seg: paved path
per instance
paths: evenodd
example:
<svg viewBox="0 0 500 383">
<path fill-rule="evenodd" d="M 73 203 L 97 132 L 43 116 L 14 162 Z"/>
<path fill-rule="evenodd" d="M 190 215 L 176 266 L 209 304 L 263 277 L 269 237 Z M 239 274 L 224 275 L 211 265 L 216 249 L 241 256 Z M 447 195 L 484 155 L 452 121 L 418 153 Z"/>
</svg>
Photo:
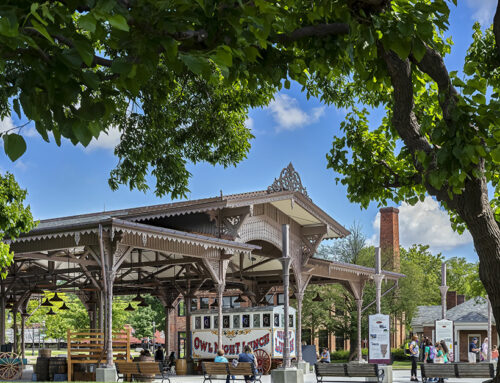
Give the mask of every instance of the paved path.
<svg viewBox="0 0 500 383">
<path fill-rule="evenodd" d="M 196 376 L 175 376 L 171 378 L 171 383 L 203 383 L 203 377 L 198 375 Z M 393 370 L 393 383 L 403 383 L 410 382 L 410 370 Z M 447 379 L 446 383 L 481 383 L 488 379 Z M 31 382 L 32 370 L 32 366 L 27 366 L 27 369 L 23 373 L 22 381 L 27 382 Z M 316 379 L 314 374 L 308 374 L 305 379 L 305 383 L 316 383 Z M 349 382 L 360 381 L 360 379 L 348 378 L 341 378 L 334 380 L 331 381 L 342 382 Z M 262 383 L 272 383 L 269 375 L 267 376 L 263 376 Z M 156 380 L 155 383 L 161 383 L 161 380 Z M 220 382 L 224 383 L 226 382 L 222 381 Z"/>
</svg>

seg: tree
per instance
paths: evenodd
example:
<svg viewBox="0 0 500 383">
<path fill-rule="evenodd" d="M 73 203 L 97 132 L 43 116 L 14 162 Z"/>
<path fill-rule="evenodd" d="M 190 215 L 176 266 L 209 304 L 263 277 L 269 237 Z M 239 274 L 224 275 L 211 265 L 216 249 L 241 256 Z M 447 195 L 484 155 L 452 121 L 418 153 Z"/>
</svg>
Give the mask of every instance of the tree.
<svg viewBox="0 0 500 383">
<path fill-rule="evenodd" d="M 6 239 L 11 240 L 15 240 L 22 233 L 30 231 L 35 225 L 29 206 L 23 204 L 27 194 L 26 190 L 21 189 L 15 180 L 13 174 L 7 173 L 4 176 L 0 175 L 0 274 L 3 279 L 7 273 L 7 268 L 12 262 L 13 258 L 13 254 L 10 250 L 10 246 L 5 241 Z"/>
<path fill-rule="evenodd" d="M 325 259 L 357 264 L 362 250 L 366 245 L 366 238 L 362 231 L 362 227 L 359 223 L 354 222 L 349 229 L 350 233 L 347 237 L 338 240 L 332 245 L 321 245 L 314 256 Z"/>
</svg>

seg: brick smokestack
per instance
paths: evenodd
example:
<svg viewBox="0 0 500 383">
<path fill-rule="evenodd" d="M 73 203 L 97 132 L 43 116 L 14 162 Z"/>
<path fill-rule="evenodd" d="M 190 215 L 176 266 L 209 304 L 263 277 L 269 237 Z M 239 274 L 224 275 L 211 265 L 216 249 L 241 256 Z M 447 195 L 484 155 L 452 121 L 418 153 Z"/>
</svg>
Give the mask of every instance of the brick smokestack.
<svg viewBox="0 0 500 383">
<path fill-rule="evenodd" d="M 466 295 L 460 294 L 458 295 L 457 296 L 457 305 L 459 305 L 465 302 L 465 296 Z"/>
<path fill-rule="evenodd" d="M 399 272 L 400 270 L 400 259 L 399 236 L 399 210 L 392 207 L 380 208 L 380 244 L 382 259 L 382 265 L 383 269 Z"/>
<path fill-rule="evenodd" d="M 455 291 L 449 291 L 448 290 L 446 299 L 447 301 L 447 310 L 449 310 L 454 307 L 457 306 L 457 292 Z"/>
</svg>

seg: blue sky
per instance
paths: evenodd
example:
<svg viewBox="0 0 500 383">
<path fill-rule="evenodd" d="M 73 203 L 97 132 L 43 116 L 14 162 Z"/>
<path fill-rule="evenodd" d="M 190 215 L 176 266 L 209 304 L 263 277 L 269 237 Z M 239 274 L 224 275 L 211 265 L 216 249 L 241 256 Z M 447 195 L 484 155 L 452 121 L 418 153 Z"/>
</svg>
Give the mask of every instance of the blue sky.
<svg viewBox="0 0 500 383">
<path fill-rule="evenodd" d="M 330 150 L 333 136 L 339 132 L 339 126 L 345 115 L 346 111 L 322 105 L 318 100 L 306 98 L 295 85 L 290 90 L 281 92 L 269 107 L 250 111 L 248 123 L 256 137 L 252 142 L 252 148 L 247 159 L 234 168 L 226 169 L 203 164 L 188 167 L 193 175 L 190 184 L 190 199 L 219 195 L 220 190 L 226 194 L 265 189 L 288 163 L 292 162 L 314 202 L 347 228 L 355 221 L 361 225 L 370 243 L 378 243 L 377 205 L 372 203 L 366 211 L 348 201 L 345 188 L 334 183 L 335 174 L 326 168 L 326 153 Z M 45 143 L 32 128 L 28 127 L 22 130 L 29 146 L 25 155 L 13 164 L 2 152 L 0 156 L 0 171 L 11 171 L 23 188 L 28 188 L 28 201 L 36 218 L 40 219 L 91 212 L 170 202 L 168 198 L 156 198 L 152 192 L 145 193 L 129 190 L 126 186 L 115 192 L 109 189 L 107 181 L 109 173 L 117 163 L 117 159 L 113 154 L 113 148 L 119 138 L 118 132 L 110 132 L 110 136 L 102 136 L 88 148 L 75 147 L 66 141 L 60 148 L 53 143 Z M 472 260 L 477 259 L 473 249 L 470 235 L 459 236 L 451 230 L 446 213 L 441 210 L 436 202 L 429 198 L 422 204 L 416 207 L 400 206 L 400 235 L 402 245 L 406 247 L 414 243 L 429 244 L 433 251 L 442 251 L 445 256 L 464 256 Z M 462 69 L 465 52 L 471 41 L 473 22 L 480 21 L 483 25 L 490 24 L 496 4 L 496 0 L 466 0 L 459 2 L 458 8 L 452 7 L 449 35 L 453 38 L 455 44 L 450 55 L 446 59 L 449 71 Z M 4 129 L 18 120 L 0 120 L 0 129 Z"/>
</svg>

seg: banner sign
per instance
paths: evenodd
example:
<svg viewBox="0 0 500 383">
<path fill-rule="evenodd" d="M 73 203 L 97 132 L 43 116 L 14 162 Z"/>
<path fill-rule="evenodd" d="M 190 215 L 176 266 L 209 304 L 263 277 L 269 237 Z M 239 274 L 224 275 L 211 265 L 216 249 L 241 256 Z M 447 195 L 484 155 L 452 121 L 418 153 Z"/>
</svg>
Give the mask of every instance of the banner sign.
<svg viewBox="0 0 500 383">
<path fill-rule="evenodd" d="M 273 357 L 281 358 L 283 357 L 284 341 L 284 330 L 276 329 L 274 331 L 273 354 L 269 354 Z M 296 342 L 295 335 L 295 330 L 289 330 L 290 355 L 291 357 L 295 357 L 296 350 L 295 349 Z"/>
<path fill-rule="evenodd" d="M 244 347 L 248 344 L 254 349 L 263 349 L 271 355 L 272 345 L 272 330 L 267 330 L 263 329 L 255 330 L 251 329 L 237 330 L 228 329 L 223 331 L 222 339 L 224 352 L 226 357 L 236 357 L 243 352 Z M 219 348 L 217 330 L 196 330 L 192 332 L 193 352 L 193 358 L 198 359 L 207 359 L 214 358 Z"/>
<path fill-rule="evenodd" d="M 435 320 L 435 342 L 439 342 L 443 340 L 448 348 L 449 352 L 448 357 L 449 361 L 452 362 L 454 354 L 454 345 L 453 341 L 454 337 L 453 325 L 453 321 L 444 319 L 442 320 Z"/>
<path fill-rule="evenodd" d="M 390 319 L 389 315 L 379 314 L 369 315 L 369 338 L 368 363 L 391 364 L 390 334 Z"/>
</svg>

